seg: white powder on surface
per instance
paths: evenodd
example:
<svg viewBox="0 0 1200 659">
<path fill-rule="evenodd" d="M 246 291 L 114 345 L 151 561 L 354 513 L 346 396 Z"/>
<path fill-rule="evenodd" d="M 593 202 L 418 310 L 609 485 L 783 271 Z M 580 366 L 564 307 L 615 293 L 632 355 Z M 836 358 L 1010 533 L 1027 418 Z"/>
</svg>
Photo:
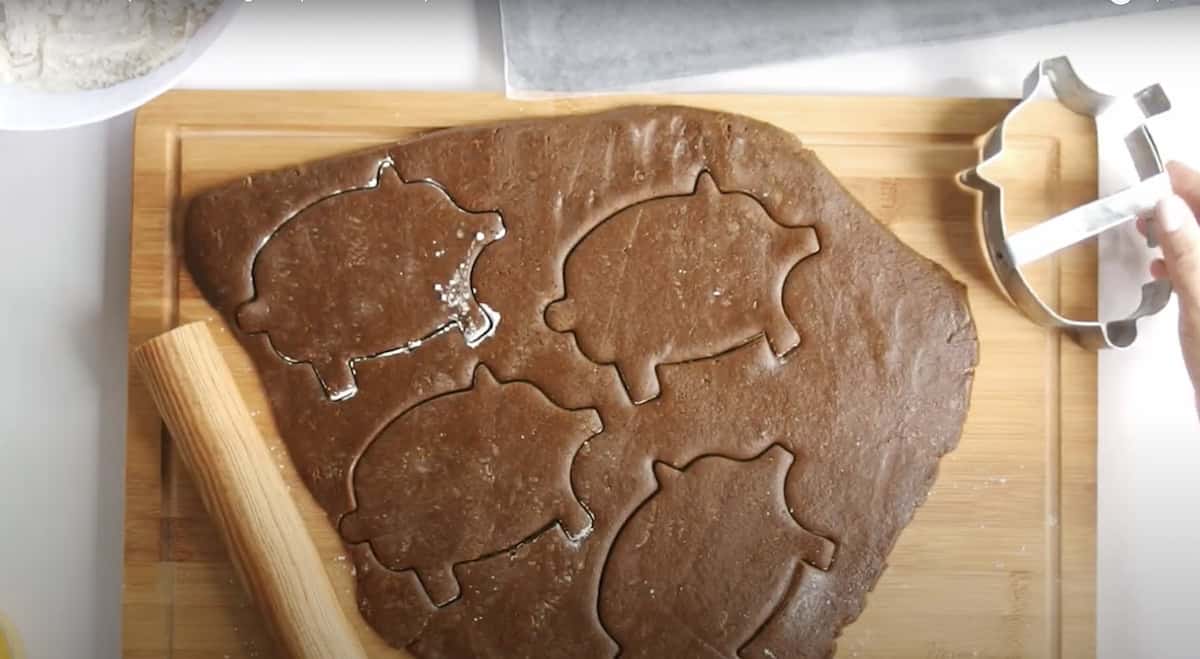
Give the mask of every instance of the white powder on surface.
<svg viewBox="0 0 1200 659">
<path fill-rule="evenodd" d="M 186 41 L 216 10 L 221 0 L 0 0 L 0 84 L 20 84 L 49 91 L 67 91 L 108 87 L 151 71 L 179 55 Z"/>
</svg>

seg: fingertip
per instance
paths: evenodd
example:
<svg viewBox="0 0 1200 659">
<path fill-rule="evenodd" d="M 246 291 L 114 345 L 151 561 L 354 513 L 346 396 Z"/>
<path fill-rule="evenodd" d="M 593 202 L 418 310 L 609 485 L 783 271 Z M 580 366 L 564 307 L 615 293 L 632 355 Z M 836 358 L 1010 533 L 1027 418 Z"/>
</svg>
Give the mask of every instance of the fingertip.
<svg viewBox="0 0 1200 659">
<path fill-rule="evenodd" d="M 1159 232 L 1168 234 L 1176 232 L 1187 224 L 1196 222 L 1195 216 L 1186 202 L 1179 195 L 1172 195 L 1160 201 L 1157 206 L 1155 215 Z"/>
<path fill-rule="evenodd" d="M 1200 213 L 1200 172 L 1189 165 L 1177 160 L 1172 160 L 1166 164 L 1165 168 L 1171 181 L 1172 186 L 1176 193 L 1182 197 L 1195 213 Z"/>
<path fill-rule="evenodd" d="M 1182 177 L 1193 176 L 1200 176 L 1200 172 L 1186 163 L 1176 159 L 1172 159 L 1166 163 L 1165 169 L 1174 179 L 1177 175 Z"/>
<path fill-rule="evenodd" d="M 1174 184 L 1178 185 L 1196 178 L 1200 178 L 1200 173 L 1190 166 L 1178 160 L 1171 160 L 1165 164 L 1165 170 Z"/>
<path fill-rule="evenodd" d="M 1159 280 L 1168 278 L 1168 271 L 1164 260 L 1160 258 L 1158 259 L 1154 259 L 1150 264 L 1150 274 L 1153 279 Z"/>
<path fill-rule="evenodd" d="M 1135 224 L 1136 228 L 1139 233 L 1145 237 L 1149 236 L 1148 235 L 1148 219 L 1144 217 L 1138 217 Z"/>
</svg>

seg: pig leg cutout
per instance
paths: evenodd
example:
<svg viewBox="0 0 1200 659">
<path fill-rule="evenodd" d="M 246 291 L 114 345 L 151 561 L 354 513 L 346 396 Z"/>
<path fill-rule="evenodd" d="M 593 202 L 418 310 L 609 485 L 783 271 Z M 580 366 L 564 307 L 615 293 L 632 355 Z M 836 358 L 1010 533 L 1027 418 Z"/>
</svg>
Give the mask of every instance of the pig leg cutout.
<svg viewBox="0 0 1200 659">
<path fill-rule="evenodd" d="M 313 362 L 312 366 L 327 397 L 333 401 L 339 401 L 347 399 L 357 394 L 357 387 L 355 375 L 352 366 L 347 360 L 332 357 Z"/>
<path fill-rule="evenodd" d="M 459 598 L 461 589 L 458 580 L 454 574 L 452 565 L 443 563 L 424 567 L 415 567 L 411 568 L 429 599 L 437 607 L 442 607 Z M 365 545 L 382 569 L 386 569 L 391 572 L 401 573 L 408 569 L 397 570 L 379 561 L 377 548 L 371 541 L 371 535 L 356 509 L 344 515 L 338 526 L 338 531 L 345 543 L 352 545 Z"/>
<path fill-rule="evenodd" d="M 563 531 L 570 540 L 578 542 L 591 534 L 593 527 L 593 518 L 591 513 L 572 495 L 564 498 L 560 503 L 559 524 Z"/>
<path fill-rule="evenodd" d="M 631 401 L 635 404 L 640 404 L 656 398 L 660 395 L 660 386 L 655 368 L 654 360 L 644 359 L 630 359 L 617 362 L 616 367 L 629 393 Z"/>
<path fill-rule="evenodd" d="M 798 524 L 792 528 L 790 543 L 797 548 L 802 561 L 823 571 L 828 571 L 832 566 L 836 551 L 836 544 L 829 540 L 813 533 Z"/>
<path fill-rule="evenodd" d="M 763 332 L 768 343 L 776 356 L 781 357 L 795 349 L 801 343 L 801 338 L 795 327 L 782 309 L 782 305 L 776 304 L 759 305 L 766 309 Z"/>
<path fill-rule="evenodd" d="M 498 320 L 488 313 L 488 309 L 484 305 L 477 303 L 471 303 L 456 321 L 464 336 L 464 340 L 468 346 L 473 347 L 477 346 L 493 333 Z"/>
<path fill-rule="evenodd" d="M 565 333 L 569 332 L 574 328 L 576 320 L 574 302 L 570 299 L 562 299 L 551 303 L 545 310 L 545 319 L 548 326 L 556 332 Z"/>
<path fill-rule="evenodd" d="M 418 578 L 433 604 L 438 607 L 444 607 L 459 598 L 461 594 L 461 588 L 458 580 L 454 574 L 452 565 L 448 564 L 414 568 Z"/>
<path fill-rule="evenodd" d="M 246 333 L 258 333 L 264 330 L 269 320 L 269 309 L 267 303 L 258 297 L 241 305 L 237 310 L 236 321 L 239 328 Z"/>
</svg>

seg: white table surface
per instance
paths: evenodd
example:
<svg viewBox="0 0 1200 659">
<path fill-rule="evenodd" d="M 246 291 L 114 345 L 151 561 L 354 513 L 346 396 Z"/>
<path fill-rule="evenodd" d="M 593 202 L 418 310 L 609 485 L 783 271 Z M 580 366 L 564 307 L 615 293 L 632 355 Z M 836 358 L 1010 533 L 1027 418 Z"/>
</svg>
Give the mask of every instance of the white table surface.
<svg viewBox="0 0 1200 659">
<path fill-rule="evenodd" d="M 0 133 L 0 297 L 0 341 L 10 376 L 0 381 L 0 609 L 21 631 L 30 658 L 119 657 L 131 116 L 124 116 L 98 125 L 44 134 Z M 1200 532 L 1195 504 L 1200 502 L 1200 444 L 1168 317 L 1147 329 L 1158 339 L 1140 352 L 1102 358 L 1101 386 L 1099 639 L 1102 657 L 1194 657 L 1199 644 Z M 228 30 L 188 74 L 181 85 L 202 88 L 503 90 L 503 67 L 496 9 L 489 0 L 398 0 L 361 6 L 313 0 L 306 3 L 246 3 Z M 1200 116 L 1200 10 L 1184 9 L 1163 14 L 1122 17 L 956 43 L 897 49 L 654 84 L 656 90 L 983 96 L 1017 96 L 1021 78 L 1037 58 L 1071 54 L 1084 77 L 1101 91 L 1131 90 L 1153 81 L 1163 82 L 1178 107 L 1167 151 L 1184 156 L 1200 153 L 1200 133 L 1179 120 Z"/>
</svg>

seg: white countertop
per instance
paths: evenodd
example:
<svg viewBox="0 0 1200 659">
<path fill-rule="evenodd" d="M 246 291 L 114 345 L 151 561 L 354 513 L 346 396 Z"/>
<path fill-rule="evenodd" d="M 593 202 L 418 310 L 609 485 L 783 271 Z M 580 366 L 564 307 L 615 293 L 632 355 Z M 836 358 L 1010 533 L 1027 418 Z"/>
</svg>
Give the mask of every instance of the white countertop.
<svg viewBox="0 0 1200 659">
<path fill-rule="evenodd" d="M 44 134 L 0 134 L 0 303 L 7 313 L 0 335 L 9 374 L 0 384 L 0 611 L 20 629 L 31 658 L 119 657 L 131 119 L 128 115 L 98 125 Z M 1200 646 L 1195 600 L 1200 593 L 1200 526 L 1194 503 L 1200 502 L 1200 437 L 1190 436 L 1195 424 L 1168 317 L 1147 330 L 1160 338 L 1145 352 L 1103 357 L 1100 468 L 1100 641 L 1102 657 L 1184 657 Z M 1087 81 L 1103 91 L 1131 90 L 1155 81 L 1164 83 L 1177 108 L 1168 151 L 1200 156 L 1200 133 L 1185 121 L 1200 116 L 1200 8 L 1076 24 L 950 44 L 915 47 L 659 83 L 656 90 L 983 96 L 1017 96 L 1021 78 L 1038 58 L 1070 54 Z M 405 1 L 373 4 L 371 14 L 332 3 L 249 3 L 183 81 L 185 87 L 305 89 L 504 89 L 497 11 L 488 0 Z"/>
</svg>

